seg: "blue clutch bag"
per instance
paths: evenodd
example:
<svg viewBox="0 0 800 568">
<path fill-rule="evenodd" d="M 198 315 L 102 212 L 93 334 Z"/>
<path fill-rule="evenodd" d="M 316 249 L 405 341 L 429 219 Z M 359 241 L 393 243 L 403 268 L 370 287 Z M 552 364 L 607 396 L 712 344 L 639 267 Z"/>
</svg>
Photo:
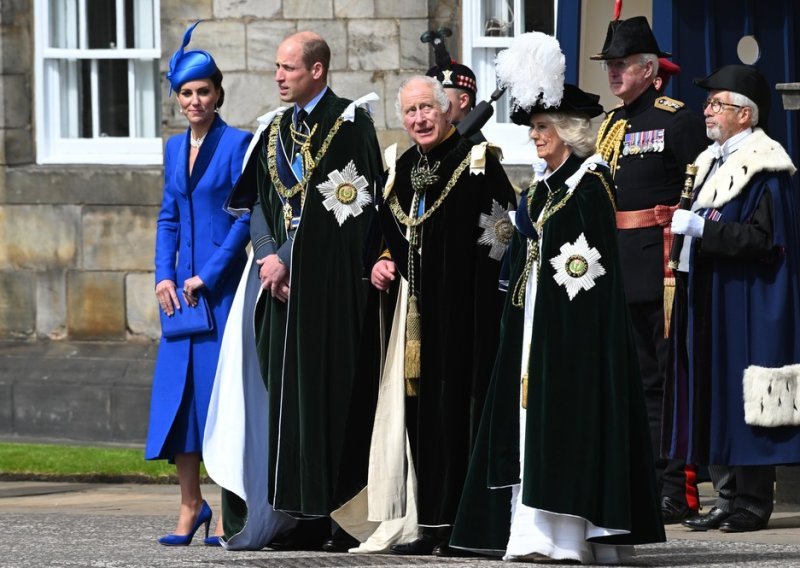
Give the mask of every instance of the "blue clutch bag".
<svg viewBox="0 0 800 568">
<path fill-rule="evenodd" d="M 197 297 L 197 305 L 193 307 L 187 306 L 183 293 L 177 293 L 181 309 L 174 311 L 173 316 L 168 316 L 159 308 L 162 332 L 162 336 L 168 338 L 179 338 L 208 332 L 214 330 L 214 321 L 206 299 L 202 294 Z"/>
</svg>

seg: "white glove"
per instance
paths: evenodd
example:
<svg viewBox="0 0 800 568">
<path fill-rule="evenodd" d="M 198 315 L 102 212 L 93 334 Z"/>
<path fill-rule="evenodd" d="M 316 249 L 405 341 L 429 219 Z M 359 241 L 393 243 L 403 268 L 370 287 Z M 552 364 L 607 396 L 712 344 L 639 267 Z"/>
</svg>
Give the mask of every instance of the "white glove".
<svg viewBox="0 0 800 568">
<path fill-rule="evenodd" d="M 702 237 L 705 220 L 700 216 L 687 210 L 676 210 L 673 215 L 672 219 L 671 228 L 672 233 L 677 234 L 687 235 L 691 237 L 698 238 Z"/>
</svg>

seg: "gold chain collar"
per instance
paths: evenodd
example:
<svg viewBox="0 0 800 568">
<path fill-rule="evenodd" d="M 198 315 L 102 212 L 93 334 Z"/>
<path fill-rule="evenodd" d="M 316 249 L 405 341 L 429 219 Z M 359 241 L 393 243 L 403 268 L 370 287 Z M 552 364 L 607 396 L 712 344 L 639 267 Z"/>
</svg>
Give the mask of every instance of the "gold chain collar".
<svg viewBox="0 0 800 568">
<path fill-rule="evenodd" d="M 416 227 L 420 225 L 430 217 L 442 204 L 466 168 L 470 165 L 471 159 L 471 151 L 459 165 L 455 170 L 451 178 L 448 182 L 442 193 L 430 208 L 420 217 L 411 217 L 402 210 L 395 192 L 388 198 L 388 204 L 392 212 L 399 222 L 408 227 Z"/>
<path fill-rule="evenodd" d="M 267 154 L 267 162 L 271 180 L 277 192 L 286 199 L 291 198 L 299 192 L 303 191 L 313 174 L 316 167 L 324 157 L 332 140 L 345 120 L 342 116 L 338 117 L 316 155 L 312 159 L 310 150 L 311 140 L 317 125 L 313 129 L 301 146 L 300 151 L 304 161 L 304 174 L 301 180 L 291 188 L 287 188 L 280 179 L 277 170 L 277 143 L 280 127 L 280 123 L 283 112 L 272 121 L 268 135 Z"/>
</svg>

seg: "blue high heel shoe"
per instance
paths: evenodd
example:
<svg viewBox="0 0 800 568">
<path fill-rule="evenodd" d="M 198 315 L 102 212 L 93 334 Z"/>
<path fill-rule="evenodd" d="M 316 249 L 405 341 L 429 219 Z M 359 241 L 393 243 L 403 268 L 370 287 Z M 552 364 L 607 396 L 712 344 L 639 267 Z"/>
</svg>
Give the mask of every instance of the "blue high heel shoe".
<svg viewBox="0 0 800 568">
<path fill-rule="evenodd" d="M 205 525 L 205 538 L 208 538 L 210 524 L 212 517 L 212 510 L 205 500 L 204 500 L 200 511 L 194 525 L 189 533 L 185 535 L 180 535 L 172 534 L 159 538 L 158 542 L 163 545 L 170 546 L 186 546 L 190 544 L 194 536 L 195 532 L 199 529 L 201 525 Z"/>
<path fill-rule="evenodd" d="M 214 547 L 222 547 L 222 541 L 221 543 L 222 536 L 212 536 L 204 538 L 204 545 Z"/>
</svg>

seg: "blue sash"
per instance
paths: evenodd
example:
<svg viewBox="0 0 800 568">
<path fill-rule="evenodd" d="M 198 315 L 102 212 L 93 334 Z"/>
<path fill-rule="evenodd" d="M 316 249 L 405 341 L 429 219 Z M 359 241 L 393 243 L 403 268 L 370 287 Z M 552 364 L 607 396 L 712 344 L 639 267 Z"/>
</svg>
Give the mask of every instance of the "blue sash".
<svg viewBox="0 0 800 568">
<path fill-rule="evenodd" d="M 298 176 L 292 166 L 288 161 L 287 156 L 284 150 L 284 145 L 280 132 L 277 137 L 276 152 L 276 168 L 278 176 L 281 182 L 285 187 L 290 188 L 297 184 L 302 179 L 302 175 Z M 295 219 L 299 220 L 302 205 L 301 194 L 302 193 L 298 192 L 288 200 L 293 212 L 293 219 L 291 228 L 295 228 L 297 223 Z M 278 193 L 281 202 L 285 204 L 287 199 Z M 302 165 L 302 158 L 299 163 Z"/>
</svg>

